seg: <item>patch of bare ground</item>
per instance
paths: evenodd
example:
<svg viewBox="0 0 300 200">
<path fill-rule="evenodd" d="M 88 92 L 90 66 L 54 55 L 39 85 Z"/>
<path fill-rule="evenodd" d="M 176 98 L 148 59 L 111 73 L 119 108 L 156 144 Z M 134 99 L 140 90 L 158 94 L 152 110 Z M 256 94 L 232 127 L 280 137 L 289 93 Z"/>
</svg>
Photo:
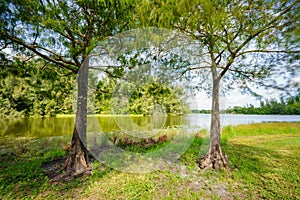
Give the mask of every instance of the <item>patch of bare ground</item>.
<svg viewBox="0 0 300 200">
<path fill-rule="evenodd" d="M 66 158 L 64 157 L 59 157 L 47 162 L 45 162 L 43 163 L 42 168 L 45 172 L 45 174 L 49 179 L 50 180 L 57 176 L 62 172 L 62 168 L 64 164 Z"/>
<path fill-rule="evenodd" d="M 197 193 L 203 193 L 205 197 L 202 199 L 207 199 L 217 197 L 221 199 L 227 200 L 238 199 L 246 199 L 245 191 L 240 190 L 239 187 L 240 183 L 236 182 L 232 183 L 233 180 L 231 180 L 231 183 L 226 183 L 226 181 L 219 179 L 215 171 L 204 171 L 198 168 L 188 169 L 185 165 L 181 165 L 178 163 L 171 167 L 171 172 L 175 175 L 179 175 L 183 179 L 185 184 L 181 185 L 180 190 L 184 191 L 187 190 Z M 209 173 L 211 174 L 208 178 L 204 173 Z M 226 180 L 231 179 L 229 173 Z"/>
<path fill-rule="evenodd" d="M 66 174 L 63 169 L 64 164 L 66 159 L 66 157 L 58 157 L 48 162 L 44 162 L 42 166 L 45 172 L 45 174 L 49 179 L 51 183 L 56 183 L 69 181 L 82 176 L 89 176 L 91 175 L 91 171 L 88 171 L 84 173 L 76 175 L 72 174 L 73 175 Z M 90 158 L 91 163 L 95 160 L 94 158 Z"/>
</svg>

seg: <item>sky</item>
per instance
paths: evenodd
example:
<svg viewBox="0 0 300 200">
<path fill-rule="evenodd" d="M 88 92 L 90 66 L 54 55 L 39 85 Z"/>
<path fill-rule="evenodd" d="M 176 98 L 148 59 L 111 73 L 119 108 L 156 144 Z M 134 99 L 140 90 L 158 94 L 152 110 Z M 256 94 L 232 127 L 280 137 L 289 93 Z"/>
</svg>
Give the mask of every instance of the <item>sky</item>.
<svg viewBox="0 0 300 200">
<path fill-rule="evenodd" d="M 235 90 L 225 97 L 220 97 L 220 110 L 225 109 L 229 107 L 229 106 L 233 107 L 234 106 L 243 106 L 251 104 L 257 107 L 259 106 L 260 101 L 254 97 L 246 94 L 242 94 L 237 90 Z M 204 92 L 200 92 L 194 97 L 190 98 L 189 102 L 191 103 L 190 106 L 191 109 L 202 110 L 202 109 L 207 110 L 211 109 L 211 98 L 208 98 L 206 94 Z"/>
<path fill-rule="evenodd" d="M 229 107 L 229 106 L 233 107 L 234 106 L 242 106 L 240 107 L 246 106 L 251 104 L 255 106 L 255 107 L 259 107 L 260 103 L 260 100 L 248 94 L 242 94 L 240 90 L 237 88 L 228 93 L 229 94 L 224 97 L 220 97 L 220 110 L 225 109 Z M 190 104 L 190 108 L 193 109 L 200 110 L 204 109 L 205 110 L 210 110 L 211 108 L 212 99 L 207 97 L 206 93 L 204 92 L 198 92 L 196 96 L 189 99 Z M 263 100 L 274 98 L 278 100 L 279 100 L 280 96 L 280 92 L 273 89 L 266 90 L 261 88 L 256 91 L 259 94 L 263 95 L 264 98 L 262 99 L 261 100 Z M 298 83 L 300 86 L 300 73 L 298 73 L 295 78 L 292 79 L 293 81 Z"/>
</svg>

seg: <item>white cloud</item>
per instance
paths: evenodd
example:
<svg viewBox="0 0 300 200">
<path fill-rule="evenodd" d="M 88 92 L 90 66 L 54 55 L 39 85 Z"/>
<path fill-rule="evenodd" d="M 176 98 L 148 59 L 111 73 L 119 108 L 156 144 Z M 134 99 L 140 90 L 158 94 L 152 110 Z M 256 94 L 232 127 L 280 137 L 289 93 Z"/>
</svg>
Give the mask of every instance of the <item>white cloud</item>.
<svg viewBox="0 0 300 200">
<path fill-rule="evenodd" d="M 220 109 L 225 109 L 230 106 L 232 107 L 235 106 L 243 106 L 251 104 L 255 106 L 259 106 L 259 100 L 254 97 L 250 95 L 245 94 L 241 94 L 237 89 L 233 90 L 230 94 L 225 97 L 220 97 Z M 191 109 L 211 109 L 212 99 L 207 97 L 207 96 L 204 92 L 200 92 L 194 97 L 189 99 Z"/>
</svg>

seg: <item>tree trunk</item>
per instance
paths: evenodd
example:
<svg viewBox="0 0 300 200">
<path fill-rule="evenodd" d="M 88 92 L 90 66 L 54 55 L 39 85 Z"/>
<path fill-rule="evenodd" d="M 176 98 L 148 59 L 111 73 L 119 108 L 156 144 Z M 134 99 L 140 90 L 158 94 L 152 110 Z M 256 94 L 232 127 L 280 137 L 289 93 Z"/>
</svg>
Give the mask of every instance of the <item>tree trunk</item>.
<svg viewBox="0 0 300 200">
<path fill-rule="evenodd" d="M 214 169 L 229 168 L 228 161 L 226 155 L 222 153 L 222 151 L 220 141 L 220 124 L 219 103 L 219 96 L 220 82 L 220 78 L 215 76 L 213 78 L 213 84 L 212 105 L 211 123 L 210 132 L 210 144 L 208 154 L 204 156 L 201 156 L 199 160 L 199 167 L 202 169 L 207 169 L 212 168 Z"/>
<path fill-rule="evenodd" d="M 88 79 L 88 74 L 89 60 L 90 59 L 86 58 L 79 70 L 77 79 L 78 89 L 78 95 L 77 104 L 76 117 L 75 126 L 72 138 L 70 154 L 66 160 L 64 166 L 64 170 L 68 173 L 66 174 L 77 176 L 87 172 L 91 170 L 89 166 L 89 162 L 88 151 L 86 147 L 86 137 L 87 115 L 87 101 Z"/>
</svg>

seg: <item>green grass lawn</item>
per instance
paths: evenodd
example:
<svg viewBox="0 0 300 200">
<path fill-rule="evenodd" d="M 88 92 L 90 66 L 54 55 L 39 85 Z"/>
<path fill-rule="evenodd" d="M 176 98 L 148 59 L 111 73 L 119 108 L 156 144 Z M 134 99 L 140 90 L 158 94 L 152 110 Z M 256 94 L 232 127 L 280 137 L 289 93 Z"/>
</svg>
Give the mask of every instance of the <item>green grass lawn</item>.
<svg viewBox="0 0 300 200">
<path fill-rule="evenodd" d="M 202 171 L 195 165 L 200 153 L 204 153 L 207 147 L 206 131 L 200 132 L 191 145 L 177 162 L 163 170 L 140 174 L 120 172 L 110 168 L 97 161 L 92 162 L 93 171 L 92 175 L 66 181 L 56 182 L 51 182 L 48 177 L 51 170 L 61 167 L 66 155 L 63 147 L 71 140 L 71 136 L 44 138 L 37 139 L 33 138 L 5 138 L 0 141 L 0 199 L 96 199 L 300 199 L 300 167 L 299 163 L 300 157 L 300 123 L 264 123 L 248 125 L 230 126 L 224 128 L 222 134 L 222 146 L 230 161 L 232 172 L 222 171 Z M 158 144 L 155 148 L 161 148 Z"/>
</svg>

